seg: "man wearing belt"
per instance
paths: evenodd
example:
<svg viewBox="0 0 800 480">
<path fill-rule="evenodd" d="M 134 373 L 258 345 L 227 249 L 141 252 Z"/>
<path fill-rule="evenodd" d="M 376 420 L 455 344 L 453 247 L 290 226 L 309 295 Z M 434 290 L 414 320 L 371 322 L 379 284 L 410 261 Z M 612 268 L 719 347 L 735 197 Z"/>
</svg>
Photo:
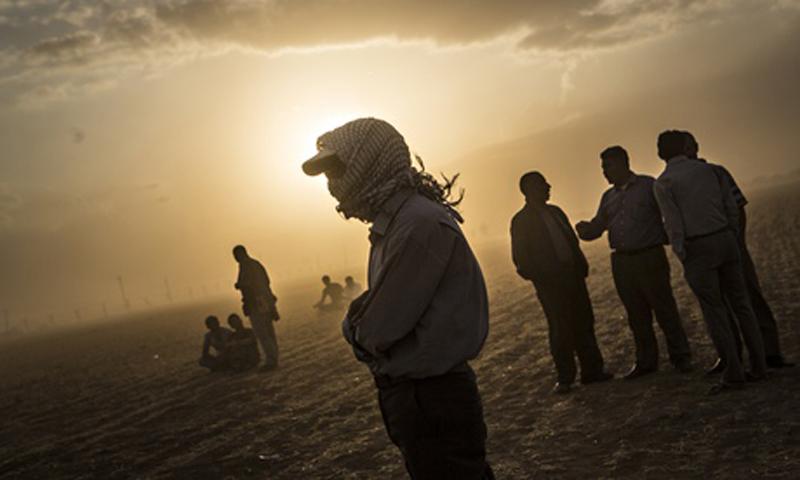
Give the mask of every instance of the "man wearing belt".
<svg viewBox="0 0 800 480">
<path fill-rule="evenodd" d="M 683 132 L 672 130 L 661 133 L 658 138 L 658 154 L 666 163 L 666 168 L 656 181 L 654 191 L 673 250 L 683 264 L 685 278 L 698 299 L 712 340 L 719 347 L 726 366 L 720 383 L 712 387 L 709 393 L 714 394 L 742 387 L 746 380 L 760 380 L 766 378 L 766 365 L 763 342 L 749 298 L 741 267 L 741 261 L 737 239 L 738 211 L 727 180 L 718 174 L 712 166 L 689 158 L 685 154 L 686 141 Z M 746 373 L 736 351 L 736 346 L 727 317 L 725 297 L 738 319 L 751 362 L 751 371 Z"/>
<path fill-rule="evenodd" d="M 745 207 L 748 201 L 730 173 L 726 168 L 720 165 L 710 164 L 731 184 L 731 193 L 735 201 L 739 215 L 739 232 L 738 239 L 743 271 L 749 297 L 758 322 L 764 343 L 767 366 L 771 368 L 781 368 L 794 366 L 785 361 L 781 352 L 777 324 L 772 311 L 763 294 L 753 261 L 746 244 L 746 214 Z M 699 144 L 691 133 L 685 131 L 686 141 L 686 153 L 688 157 L 703 162 L 707 160 L 698 158 Z M 742 341 L 738 326 L 732 313 L 729 318 L 740 359 L 742 351 Z M 720 357 L 708 373 L 713 374 L 721 373 L 725 366 Z"/>
<path fill-rule="evenodd" d="M 613 375 L 605 371 L 603 358 L 598 346 L 594 329 L 595 318 L 585 281 L 588 271 L 588 264 L 579 246 L 578 240 L 565 213 L 558 207 L 547 203 L 550 197 L 550 186 L 540 172 L 528 172 L 520 178 L 520 190 L 525 197 L 525 205 L 511 220 L 512 259 L 521 277 L 532 282 L 548 323 L 549 346 L 557 372 L 557 380 L 552 393 L 561 394 L 569 393 L 576 376 L 575 355 L 580 363 L 581 383 L 587 384 L 612 380 Z"/>
<path fill-rule="evenodd" d="M 611 256 L 612 272 L 617 292 L 626 309 L 628 320 L 635 341 L 636 363 L 624 378 L 634 379 L 658 370 L 658 346 L 653 327 L 653 312 L 665 337 L 671 363 L 679 372 L 686 373 L 691 371 L 691 356 L 688 342 L 673 294 L 670 279 L 670 267 L 663 246 L 668 241 L 661 220 L 661 215 L 653 193 L 654 178 L 630 171 L 628 154 L 622 146 L 611 146 L 601 153 L 603 174 L 612 187 L 603 194 L 596 216 L 590 221 L 581 221 L 576 226 L 578 236 L 585 241 L 595 240 L 608 230 L 608 241 L 613 252 Z"/>
<path fill-rule="evenodd" d="M 486 428 L 475 375 L 467 362 L 478 355 L 488 333 L 488 300 L 481 270 L 459 226 L 461 217 L 454 208 L 459 202 L 449 200 L 452 180 L 442 185 L 430 175 L 412 167 L 409 150 L 402 136 L 388 122 L 362 117 L 324 134 L 318 140 L 318 154 L 302 166 L 308 175 L 327 174 L 329 192 L 340 202 L 336 209 L 347 218 L 356 218 L 370 225 L 370 250 L 368 272 L 368 290 L 351 303 L 343 323 L 343 333 L 358 359 L 368 365 L 375 378 L 381 412 L 390 439 L 399 447 L 412 479 L 493 479 L 493 473 L 485 458 Z"/>
</svg>

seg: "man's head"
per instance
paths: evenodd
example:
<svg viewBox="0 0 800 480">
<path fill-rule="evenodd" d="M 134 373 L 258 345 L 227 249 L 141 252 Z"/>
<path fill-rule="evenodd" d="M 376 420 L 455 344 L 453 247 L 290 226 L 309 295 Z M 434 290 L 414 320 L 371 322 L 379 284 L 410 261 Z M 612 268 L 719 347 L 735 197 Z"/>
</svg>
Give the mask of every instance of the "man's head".
<svg viewBox="0 0 800 480">
<path fill-rule="evenodd" d="M 327 286 L 331 281 L 329 276 L 327 275 L 323 275 L 321 281 L 322 279 L 322 283 Z"/>
<path fill-rule="evenodd" d="M 693 134 L 687 131 L 683 131 L 682 133 L 685 139 L 685 153 L 687 157 L 694 159 L 698 159 L 699 149 L 699 145 L 696 139 Z"/>
<path fill-rule="evenodd" d="M 347 276 L 346 275 L 345 280 L 346 285 L 350 286 L 354 284 L 354 280 L 352 276 Z"/>
<path fill-rule="evenodd" d="M 213 316 L 208 316 L 205 320 L 205 324 L 208 330 L 213 331 L 219 328 L 221 326 L 217 317 L 212 315 Z"/>
<path fill-rule="evenodd" d="M 626 182 L 630 175 L 629 157 L 627 151 L 622 147 L 617 145 L 607 148 L 600 154 L 602 166 L 603 174 L 609 183 L 615 185 L 620 185 Z"/>
<path fill-rule="evenodd" d="M 686 138 L 683 132 L 676 130 L 668 130 L 661 133 L 658 137 L 657 143 L 658 151 L 658 155 L 662 160 L 667 161 L 677 156 L 686 154 Z"/>
<path fill-rule="evenodd" d="M 551 187 L 542 174 L 536 171 L 532 171 L 524 174 L 519 181 L 519 186 L 521 193 L 525 196 L 527 203 L 544 204 L 549 200 Z"/>
<path fill-rule="evenodd" d="M 244 246 L 240 245 L 236 245 L 233 249 L 233 255 L 237 262 L 241 263 L 243 261 L 248 258 L 249 258 L 249 256 Z"/>
<path fill-rule="evenodd" d="M 372 221 L 377 214 L 382 204 L 394 193 L 402 187 L 411 187 L 414 183 L 410 152 L 402 135 L 391 125 L 385 121 L 373 118 L 362 118 L 347 123 L 320 136 L 317 141 L 318 154 L 303 164 L 304 172 L 310 175 L 327 174 L 329 192 L 340 202 L 336 208 L 348 218 L 355 217 L 365 221 Z"/>
<path fill-rule="evenodd" d="M 227 320 L 232 329 L 239 331 L 244 328 L 243 322 L 240 316 L 235 313 L 233 313 L 228 316 Z"/>
</svg>

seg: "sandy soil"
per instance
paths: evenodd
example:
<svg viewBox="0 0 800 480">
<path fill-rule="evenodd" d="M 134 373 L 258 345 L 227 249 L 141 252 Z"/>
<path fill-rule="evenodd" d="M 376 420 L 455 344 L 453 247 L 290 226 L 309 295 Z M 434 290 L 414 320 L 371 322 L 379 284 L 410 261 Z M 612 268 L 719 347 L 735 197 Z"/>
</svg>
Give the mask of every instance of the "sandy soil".
<svg viewBox="0 0 800 480">
<path fill-rule="evenodd" d="M 173 478 L 366 479 L 405 478 L 400 458 L 384 433 L 369 375 L 339 337 L 339 314 L 320 315 L 309 309 L 318 293 L 314 282 L 306 289 L 280 293 L 283 318 L 278 326 L 283 366 L 273 373 L 207 374 L 196 366 L 205 314 L 224 315 L 237 307 L 236 299 L 137 316 L 112 324 L 52 333 L 46 336 L 0 340 L 0 406 L 4 415 L 0 429 L 0 478 Z M 698 372 L 682 377 L 665 366 L 658 374 L 633 382 L 618 381 L 581 388 L 565 398 L 548 395 L 553 379 L 544 319 L 531 287 L 514 276 L 505 247 L 485 250 L 480 256 L 489 284 L 492 309 L 492 331 L 481 358 L 475 362 L 490 432 L 489 456 L 499 478 L 800 478 L 800 368 L 778 371 L 769 382 L 721 397 L 703 396 L 711 381 Z M 800 359 L 800 332 L 794 323 L 800 314 L 800 190 L 796 186 L 754 195 L 750 210 L 751 247 L 768 297 L 778 318 L 786 357 Z M 632 340 L 610 279 L 607 246 L 599 243 L 586 248 L 592 264 L 590 286 L 597 316 L 598 338 L 610 369 L 622 374 L 633 359 Z M 698 306 L 674 267 L 676 292 L 698 365 L 705 366 L 715 358 L 698 311 Z"/>
</svg>

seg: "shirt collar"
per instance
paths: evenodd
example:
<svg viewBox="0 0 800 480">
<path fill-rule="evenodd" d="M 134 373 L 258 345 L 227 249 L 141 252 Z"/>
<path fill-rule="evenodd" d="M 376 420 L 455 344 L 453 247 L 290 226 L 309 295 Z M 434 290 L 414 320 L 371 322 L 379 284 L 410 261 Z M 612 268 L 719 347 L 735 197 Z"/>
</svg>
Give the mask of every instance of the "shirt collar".
<svg viewBox="0 0 800 480">
<path fill-rule="evenodd" d="M 638 175 L 635 172 L 631 172 L 631 174 L 627 182 L 619 187 L 615 186 L 612 188 L 618 191 L 625 191 L 630 187 L 636 183 L 638 179 Z"/>
<path fill-rule="evenodd" d="M 411 189 L 402 189 L 395 193 L 387 200 L 382 205 L 378 214 L 370 227 L 370 233 L 378 235 L 384 236 L 388 228 L 395 216 L 402 206 L 415 191 Z"/>
<path fill-rule="evenodd" d="M 680 154 L 669 159 L 667 163 L 667 165 L 681 163 L 690 160 L 686 155 L 682 154 Z"/>
</svg>

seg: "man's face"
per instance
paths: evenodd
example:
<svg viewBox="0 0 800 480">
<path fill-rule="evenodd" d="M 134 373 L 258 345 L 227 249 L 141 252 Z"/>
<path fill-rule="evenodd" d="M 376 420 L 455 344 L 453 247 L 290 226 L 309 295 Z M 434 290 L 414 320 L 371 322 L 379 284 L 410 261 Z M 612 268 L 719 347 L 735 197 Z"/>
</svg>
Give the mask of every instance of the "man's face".
<svg viewBox="0 0 800 480">
<path fill-rule="evenodd" d="M 544 177 L 534 176 L 528 180 L 527 196 L 538 202 L 545 203 L 550 199 L 550 195 L 551 187 Z"/>
<path fill-rule="evenodd" d="M 602 168 L 604 176 L 610 184 L 618 185 L 622 183 L 627 177 L 629 169 L 623 160 L 610 158 L 604 158 L 602 161 Z"/>
</svg>

